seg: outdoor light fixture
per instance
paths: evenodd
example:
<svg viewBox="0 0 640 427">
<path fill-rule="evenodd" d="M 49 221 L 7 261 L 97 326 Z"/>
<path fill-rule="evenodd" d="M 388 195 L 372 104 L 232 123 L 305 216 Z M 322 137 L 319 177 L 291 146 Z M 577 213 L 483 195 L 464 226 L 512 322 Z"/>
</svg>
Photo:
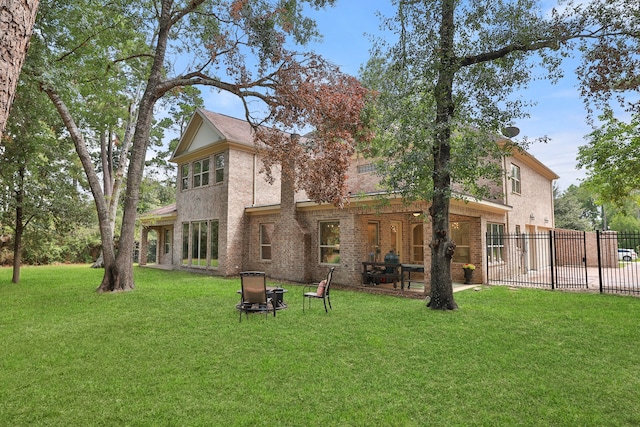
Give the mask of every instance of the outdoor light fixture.
<svg viewBox="0 0 640 427">
<path fill-rule="evenodd" d="M 545 217 L 544 220 L 545 223 L 548 223 L 549 221 L 548 217 Z"/>
<path fill-rule="evenodd" d="M 530 215 L 530 221 L 534 221 L 535 220 L 535 216 L 532 212 Z"/>
<path fill-rule="evenodd" d="M 417 217 L 421 215 L 423 213 L 419 212 L 414 212 L 413 211 L 412 216 Z"/>
</svg>

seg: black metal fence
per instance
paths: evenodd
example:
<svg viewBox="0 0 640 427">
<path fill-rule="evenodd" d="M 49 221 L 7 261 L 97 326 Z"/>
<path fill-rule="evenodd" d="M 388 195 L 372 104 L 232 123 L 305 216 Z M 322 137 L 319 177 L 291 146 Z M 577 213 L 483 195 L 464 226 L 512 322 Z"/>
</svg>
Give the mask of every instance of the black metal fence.
<svg viewBox="0 0 640 427">
<path fill-rule="evenodd" d="M 499 234 L 487 233 L 487 261 L 486 266 L 488 282 L 492 284 L 557 289 L 575 289 L 596 290 L 602 293 L 613 293 L 640 294 L 640 261 L 637 254 L 640 249 L 640 232 L 583 232 L 567 230 L 551 230 L 543 233 Z"/>
</svg>

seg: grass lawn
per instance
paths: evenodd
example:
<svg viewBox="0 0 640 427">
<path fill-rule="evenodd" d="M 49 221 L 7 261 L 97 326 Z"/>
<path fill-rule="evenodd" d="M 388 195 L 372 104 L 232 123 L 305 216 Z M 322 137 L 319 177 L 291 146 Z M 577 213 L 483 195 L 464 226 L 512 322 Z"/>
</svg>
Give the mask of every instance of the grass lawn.
<svg viewBox="0 0 640 427">
<path fill-rule="evenodd" d="M 640 299 L 621 296 L 488 287 L 456 293 L 458 312 L 435 312 L 424 307 L 423 301 L 333 289 L 334 310 L 326 314 L 321 301 L 313 301 L 311 311 L 302 312 L 301 286 L 286 285 L 288 309 L 279 311 L 276 318 L 255 314 L 239 323 L 237 310 L 239 280 L 137 268 L 135 292 L 101 295 L 95 293 L 103 272 L 83 266 L 24 267 L 20 284 L 10 284 L 11 269 L 0 268 L 0 426 L 247 426 L 251 425 L 398 426 L 497 426 L 615 426 L 640 425 Z"/>
</svg>

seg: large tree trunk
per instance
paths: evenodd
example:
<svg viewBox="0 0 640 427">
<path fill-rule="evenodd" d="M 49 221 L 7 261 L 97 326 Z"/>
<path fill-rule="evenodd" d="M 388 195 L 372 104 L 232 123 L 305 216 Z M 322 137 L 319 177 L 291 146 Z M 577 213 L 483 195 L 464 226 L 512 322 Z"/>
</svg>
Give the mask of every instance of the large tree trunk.
<svg viewBox="0 0 640 427">
<path fill-rule="evenodd" d="M 153 63 L 145 91 L 140 102 L 131 151 L 129 159 L 130 163 L 127 175 L 124 210 L 117 254 L 114 264 L 109 264 L 105 258 L 105 275 L 102 282 L 97 291 L 102 292 L 124 291 L 134 289 L 133 254 L 135 243 L 135 228 L 140 189 L 153 118 L 153 109 L 157 101 L 170 86 L 160 88 L 171 18 L 170 2 L 163 2 L 159 30 Z"/>
<path fill-rule="evenodd" d="M 110 223 L 109 214 L 109 210 L 101 187 L 100 180 L 93 166 L 93 161 L 84 141 L 84 138 L 77 126 L 64 102 L 53 88 L 44 85 L 43 89 L 53 103 L 60 115 L 73 141 L 77 152 L 87 176 L 97 210 L 105 268 L 105 277 L 111 275 L 111 271 L 115 262 L 115 254 L 113 242 L 113 228 Z M 103 284 L 105 280 L 103 277 Z"/>
<path fill-rule="evenodd" d="M 22 238 L 24 230 L 24 213 L 23 209 L 24 191 L 23 187 L 24 177 L 24 168 L 20 168 L 19 172 L 20 180 L 19 182 L 20 188 L 17 189 L 16 194 L 15 231 L 14 239 L 13 270 L 12 283 L 19 283 L 20 279 L 21 256 L 22 248 Z"/>
<path fill-rule="evenodd" d="M 434 136 L 433 159 L 434 163 L 433 174 L 434 195 L 430 212 L 432 220 L 431 263 L 431 298 L 428 304 L 432 309 L 451 310 L 457 309 L 457 305 L 454 301 L 451 274 L 451 261 L 455 248 L 455 243 L 450 239 L 449 230 L 449 207 L 451 191 L 451 180 L 450 171 L 451 149 L 450 144 L 452 120 L 454 115 L 453 92 L 453 82 L 456 70 L 454 47 L 454 14 L 455 0 L 443 0 L 442 5 L 442 20 L 440 30 L 441 49 L 440 68 L 435 92 L 437 109 L 436 122 Z"/>
<path fill-rule="evenodd" d="M 39 0 L 3 0 L 0 9 L 0 137 L 3 133 L 13 100 L 21 69 L 28 50 L 29 42 L 33 29 Z"/>
</svg>

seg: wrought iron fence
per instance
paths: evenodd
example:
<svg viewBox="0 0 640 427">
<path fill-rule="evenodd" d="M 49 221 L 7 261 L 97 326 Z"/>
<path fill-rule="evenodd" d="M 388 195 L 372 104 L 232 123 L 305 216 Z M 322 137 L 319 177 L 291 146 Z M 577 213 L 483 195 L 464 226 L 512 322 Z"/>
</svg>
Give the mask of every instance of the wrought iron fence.
<svg viewBox="0 0 640 427">
<path fill-rule="evenodd" d="M 640 294 L 640 266 L 637 253 L 640 248 L 640 232 L 598 232 L 598 237 L 597 241 L 598 245 L 599 263 L 598 277 L 599 289 L 601 293 L 634 294 Z"/>
<path fill-rule="evenodd" d="M 543 233 L 503 234 L 487 233 L 487 261 L 486 265 L 488 282 L 493 284 L 556 289 L 582 289 L 597 290 L 602 293 L 617 293 L 640 294 L 640 261 L 637 254 L 640 249 L 640 232 L 584 232 L 568 230 L 551 230 Z"/>
</svg>

